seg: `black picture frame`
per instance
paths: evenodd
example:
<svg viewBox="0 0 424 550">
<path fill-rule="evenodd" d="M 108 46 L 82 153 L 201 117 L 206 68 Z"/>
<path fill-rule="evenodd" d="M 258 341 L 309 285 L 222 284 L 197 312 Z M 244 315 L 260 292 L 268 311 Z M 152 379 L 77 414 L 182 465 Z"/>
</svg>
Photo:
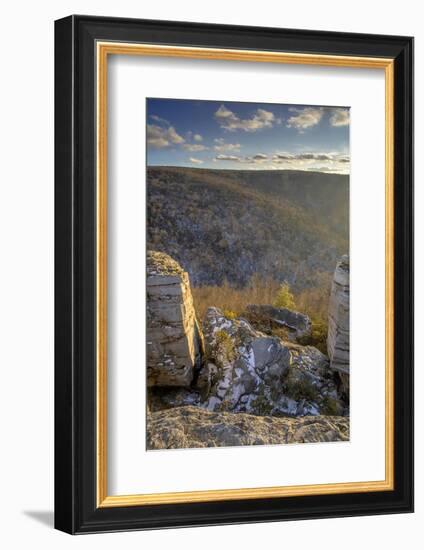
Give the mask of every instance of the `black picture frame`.
<svg viewBox="0 0 424 550">
<path fill-rule="evenodd" d="M 72 534 L 145 529 L 397 513 L 413 511 L 413 39 L 409 37 L 354 34 L 317 31 L 168 22 L 74 15 L 55 22 L 55 528 Z M 98 40 L 309 53 L 342 56 L 381 57 L 394 59 L 394 278 L 395 282 L 394 299 L 395 324 L 394 345 L 394 490 L 356 493 L 191 503 L 99 508 L 96 503 L 96 161 L 95 44 Z"/>
</svg>

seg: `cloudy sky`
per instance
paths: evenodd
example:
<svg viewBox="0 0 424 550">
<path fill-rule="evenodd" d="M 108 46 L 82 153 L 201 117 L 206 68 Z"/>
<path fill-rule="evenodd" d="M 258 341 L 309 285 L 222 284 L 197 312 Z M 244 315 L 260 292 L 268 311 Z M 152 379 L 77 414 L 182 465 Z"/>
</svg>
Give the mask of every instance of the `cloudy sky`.
<svg viewBox="0 0 424 550">
<path fill-rule="evenodd" d="M 349 112 L 348 108 L 315 106 L 185 100 L 157 99 L 147 99 L 147 165 L 185 166 L 220 169 L 295 169 L 337 173 L 349 173 L 350 162 L 349 153 Z"/>
</svg>

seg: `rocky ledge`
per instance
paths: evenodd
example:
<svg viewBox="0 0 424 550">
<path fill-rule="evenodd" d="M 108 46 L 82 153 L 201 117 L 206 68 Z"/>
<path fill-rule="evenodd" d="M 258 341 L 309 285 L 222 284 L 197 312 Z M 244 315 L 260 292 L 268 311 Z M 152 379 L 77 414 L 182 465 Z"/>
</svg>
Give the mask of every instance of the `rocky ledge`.
<svg viewBox="0 0 424 550">
<path fill-rule="evenodd" d="M 341 258 L 336 267 L 332 285 L 329 306 L 328 338 L 327 343 L 328 355 L 330 359 L 331 368 L 338 373 L 342 382 L 345 393 L 349 395 L 349 380 L 350 364 L 349 355 L 350 351 L 349 306 L 350 295 L 349 272 L 349 257 L 346 255 Z"/>
<path fill-rule="evenodd" d="M 256 327 L 267 333 L 272 331 L 273 326 L 286 328 L 288 331 L 287 336 L 289 340 L 294 341 L 300 340 L 311 335 L 312 323 L 308 316 L 296 311 L 285 308 L 277 307 L 270 305 L 258 305 L 252 304 L 247 306 L 248 319 L 254 323 Z"/>
<path fill-rule="evenodd" d="M 193 369 L 200 362 L 202 345 L 201 334 L 194 309 L 188 274 L 184 271 L 176 261 L 164 253 L 149 251 L 147 255 L 147 380 L 148 386 L 189 386 L 193 378 Z"/>
<path fill-rule="evenodd" d="M 256 416 L 243 413 L 211 412 L 195 406 L 185 406 L 159 411 L 148 415 L 147 432 L 147 450 L 216 447 L 254 445 L 263 445 L 345 441 L 349 441 L 349 418 L 337 416 L 323 416 L 295 418 L 279 418 L 267 416 Z"/>
</svg>

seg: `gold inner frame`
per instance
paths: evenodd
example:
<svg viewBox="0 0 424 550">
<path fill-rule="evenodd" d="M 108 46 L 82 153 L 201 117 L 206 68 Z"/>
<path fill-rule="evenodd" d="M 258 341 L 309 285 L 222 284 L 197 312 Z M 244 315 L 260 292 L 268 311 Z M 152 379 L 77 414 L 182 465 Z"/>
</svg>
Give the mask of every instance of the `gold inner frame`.
<svg viewBox="0 0 424 550">
<path fill-rule="evenodd" d="M 248 499 L 365 492 L 394 490 L 394 485 L 394 304 L 394 146 L 393 127 L 394 105 L 394 60 L 389 58 L 379 58 L 289 53 L 246 50 L 169 46 L 98 41 L 96 45 L 97 65 L 97 256 L 97 415 L 97 507 L 110 507 Z M 384 69 L 385 73 L 385 253 L 385 451 L 385 480 L 372 481 L 234 489 L 108 496 L 107 487 L 107 63 L 109 55 L 129 55 L 223 60 L 361 68 Z"/>
</svg>

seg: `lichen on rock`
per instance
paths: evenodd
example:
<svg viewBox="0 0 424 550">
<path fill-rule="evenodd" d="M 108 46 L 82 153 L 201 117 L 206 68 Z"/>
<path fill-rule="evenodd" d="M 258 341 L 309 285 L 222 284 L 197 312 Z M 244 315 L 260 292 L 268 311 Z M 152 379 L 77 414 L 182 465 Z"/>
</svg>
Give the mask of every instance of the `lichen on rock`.
<svg viewBox="0 0 424 550">
<path fill-rule="evenodd" d="M 311 346 L 301 346 L 288 342 L 284 342 L 278 337 L 266 335 L 256 330 L 244 319 L 228 319 L 218 308 L 209 308 L 203 322 L 205 346 L 208 362 L 200 371 L 199 380 L 207 379 L 207 383 L 203 384 L 201 406 L 211 411 L 245 412 L 260 415 L 288 416 L 319 415 L 329 398 L 338 400 L 336 385 L 328 360 L 320 351 Z M 343 407 L 340 402 L 337 410 L 342 413 Z M 214 365 L 213 375 L 209 374 Z"/>
</svg>

